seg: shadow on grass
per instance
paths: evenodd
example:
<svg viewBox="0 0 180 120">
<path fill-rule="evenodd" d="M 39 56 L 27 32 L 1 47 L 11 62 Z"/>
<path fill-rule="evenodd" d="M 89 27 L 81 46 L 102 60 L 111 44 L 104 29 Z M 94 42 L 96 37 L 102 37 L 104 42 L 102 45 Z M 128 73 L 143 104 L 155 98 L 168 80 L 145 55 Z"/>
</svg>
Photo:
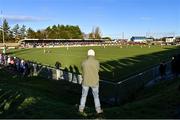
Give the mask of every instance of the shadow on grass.
<svg viewBox="0 0 180 120">
<path fill-rule="evenodd" d="M 0 118 L 11 118 L 11 116 L 15 116 L 14 115 L 15 110 L 16 111 L 20 111 L 21 107 L 21 106 L 23 103 L 25 99 L 25 96 L 23 96 L 22 92 L 15 90 L 2 90 L 1 88 L 0 99 Z M 12 115 L 10 116 L 9 115 L 10 113 Z"/>
<path fill-rule="evenodd" d="M 95 117 L 94 104 L 92 96 L 88 96 L 87 103 L 86 111 L 88 112 L 88 116 L 87 117 L 81 116 L 78 112 L 78 105 L 80 100 L 81 90 L 81 86 L 76 84 L 70 83 L 66 81 L 58 81 L 46 79 L 44 79 L 40 77 L 31 77 L 23 78 L 22 76 L 18 75 L 15 74 L 11 76 L 11 75 L 5 72 L 4 68 L 0 70 L 0 75 L 4 74 L 3 78 L 4 77 L 8 75 L 9 77 L 2 80 L 1 78 L 0 83 L 0 118 L 87 118 L 91 118 Z"/>
<path fill-rule="evenodd" d="M 101 65 L 100 64 L 101 69 L 100 74 L 100 79 L 105 80 L 111 81 L 114 82 L 118 82 L 131 76 L 143 71 L 147 70 L 147 69 L 159 64 L 162 60 L 170 60 L 173 55 L 178 54 L 180 53 L 180 47 L 175 47 L 177 48 L 164 48 L 167 50 L 150 54 L 141 55 L 133 57 L 129 57 L 122 59 L 108 61 L 100 63 Z"/>
</svg>

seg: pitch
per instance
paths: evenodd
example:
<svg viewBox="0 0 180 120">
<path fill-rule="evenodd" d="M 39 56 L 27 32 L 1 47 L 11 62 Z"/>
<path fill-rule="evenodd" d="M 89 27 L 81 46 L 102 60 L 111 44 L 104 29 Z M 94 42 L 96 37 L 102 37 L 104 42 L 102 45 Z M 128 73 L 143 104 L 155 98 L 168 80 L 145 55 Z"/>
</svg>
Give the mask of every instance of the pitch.
<svg viewBox="0 0 180 120">
<path fill-rule="evenodd" d="M 91 47 L 93 46 L 85 47 L 76 47 L 48 48 L 34 48 L 28 49 L 14 50 L 10 50 L 9 53 L 11 55 L 35 62 L 36 62 L 54 67 L 55 61 L 59 61 L 62 65 L 63 70 L 65 68 L 72 72 L 81 73 L 81 64 L 83 60 L 87 57 L 87 53 L 88 49 L 94 49 L 96 53 L 96 57 L 100 62 L 101 66 L 100 75 L 101 79 L 109 80 L 114 81 L 118 81 L 124 79 L 133 74 L 144 70 L 148 68 L 158 64 L 162 61 L 170 60 L 173 55 L 179 52 L 179 47 L 173 46 L 148 46 L 142 45 L 144 46 L 136 45 L 129 45 L 125 46 L 107 46 Z"/>
</svg>

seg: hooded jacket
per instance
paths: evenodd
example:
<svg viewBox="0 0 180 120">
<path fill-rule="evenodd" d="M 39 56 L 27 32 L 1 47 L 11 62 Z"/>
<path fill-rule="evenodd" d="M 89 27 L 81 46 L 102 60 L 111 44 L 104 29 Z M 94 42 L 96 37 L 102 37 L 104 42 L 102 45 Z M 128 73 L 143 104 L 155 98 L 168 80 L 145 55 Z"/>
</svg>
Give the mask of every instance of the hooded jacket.
<svg viewBox="0 0 180 120">
<path fill-rule="evenodd" d="M 94 56 L 88 56 L 88 57 L 84 62 L 83 60 L 82 66 L 83 78 L 82 85 L 92 87 L 98 86 L 99 84 L 99 74 L 98 74 L 100 66 L 99 67 L 99 62 L 96 60 Z"/>
</svg>

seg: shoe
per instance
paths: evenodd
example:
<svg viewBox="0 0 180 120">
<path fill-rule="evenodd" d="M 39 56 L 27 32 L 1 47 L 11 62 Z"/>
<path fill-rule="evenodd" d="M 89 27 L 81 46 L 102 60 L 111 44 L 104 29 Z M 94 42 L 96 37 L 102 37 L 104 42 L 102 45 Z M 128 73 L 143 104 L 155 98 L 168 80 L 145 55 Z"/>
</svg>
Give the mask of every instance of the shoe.
<svg viewBox="0 0 180 120">
<path fill-rule="evenodd" d="M 85 111 L 83 109 L 79 109 L 79 112 L 82 113 Z"/>
<path fill-rule="evenodd" d="M 96 109 L 96 110 L 98 114 L 102 114 L 103 112 L 104 111 L 100 108 L 98 109 Z"/>
<path fill-rule="evenodd" d="M 81 114 L 84 110 L 84 107 L 80 106 L 79 107 L 79 111 Z"/>
<path fill-rule="evenodd" d="M 85 111 L 80 111 L 79 109 L 79 114 L 82 116 L 87 117 L 87 113 L 83 112 Z"/>
</svg>

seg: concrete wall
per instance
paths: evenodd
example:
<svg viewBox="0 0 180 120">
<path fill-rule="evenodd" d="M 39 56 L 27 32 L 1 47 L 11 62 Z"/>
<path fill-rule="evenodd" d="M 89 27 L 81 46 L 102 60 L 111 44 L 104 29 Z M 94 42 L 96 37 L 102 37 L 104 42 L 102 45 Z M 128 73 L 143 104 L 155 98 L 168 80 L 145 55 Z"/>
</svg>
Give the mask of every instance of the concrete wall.
<svg viewBox="0 0 180 120">
<path fill-rule="evenodd" d="M 5 43 L 6 46 L 11 47 L 15 47 L 20 45 L 17 43 Z M 4 44 L 2 43 L 0 43 L 0 47 L 4 47 Z"/>
</svg>

